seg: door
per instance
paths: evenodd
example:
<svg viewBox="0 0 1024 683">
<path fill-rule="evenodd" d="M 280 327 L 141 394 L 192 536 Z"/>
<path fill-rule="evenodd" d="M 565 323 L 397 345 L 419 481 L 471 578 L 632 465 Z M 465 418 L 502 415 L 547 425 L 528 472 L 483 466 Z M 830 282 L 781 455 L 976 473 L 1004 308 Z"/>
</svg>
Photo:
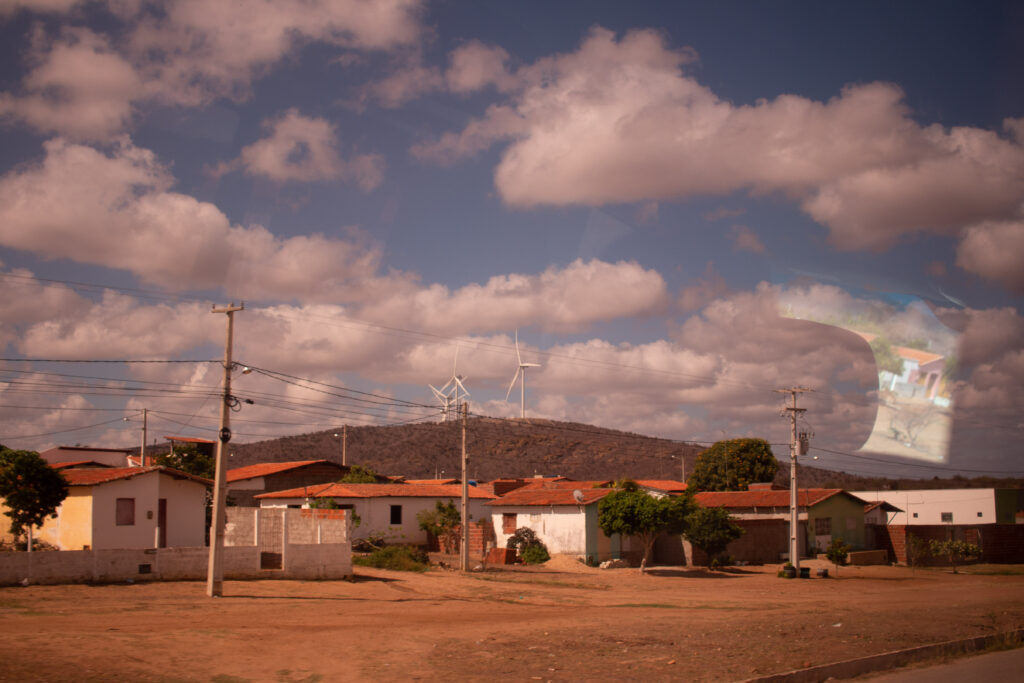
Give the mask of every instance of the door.
<svg viewBox="0 0 1024 683">
<path fill-rule="evenodd" d="M 167 500 L 164 498 L 160 498 L 158 502 L 158 547 L 162 548 L 167 547 Z"/>
</svg>

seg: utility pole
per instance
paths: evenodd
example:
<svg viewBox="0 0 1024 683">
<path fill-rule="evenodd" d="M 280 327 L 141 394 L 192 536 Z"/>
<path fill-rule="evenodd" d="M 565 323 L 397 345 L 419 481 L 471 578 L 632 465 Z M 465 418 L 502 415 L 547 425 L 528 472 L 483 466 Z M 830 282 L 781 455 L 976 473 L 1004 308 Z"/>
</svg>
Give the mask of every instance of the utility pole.
<svg viewBox="0 0 1024 683">
<path fill-rule="evenodd" d="M 469 571 L 469 525 L 468 502 L 468 459 L 466 447 L 466 425 L 468 418 L 468 402 L 463 402 L 461 406 L 462 412 L 462 421 L 461 434 L 462 438 L 461 459 L 462 472 L 461 479 L 462 488 L 461 493 L 461 523 L 462 539 L 460 551 L 460 569 L 464 572 Z"/>
<path fill-rule="evenodd" d="M 347 459 L 346 455 L 347 445 L 347 425 L 343 425 L 343 429 L 341 434 L 342 442 L 342 465 L 345 466 L 347 465 Z M 339 433 L 334 433 L 335 438 L 339 437 Z"/>
<path fill-rule="evenodd" d="M 145 467 L 146 465 L 146 453 L 148 408 L 142 408 L 143 414 L 142 438 L 140 454 L 140 466 Z"/>
<path fill-rule="evenodd" d="M 785 407 L 784 411 L 790 413 L 791 425 L 790 460 L 790 542 L 789 552 L 790 561 L 795 568 L 799 570 L 799 561 L 800 555 L 799 546 L 797 468 L 798 445 L 797 436 L 797 418 L 807 409 L 797 408 L 797 394 L 811 390 L 804 387 L 792 387 L 787 389 L 774 390 L 778 393 L 790 394 L 792 399 L 792 405 Z"/>
<path fill-rule="evenodd" d="M 207 583 L 207 595 L 211 597 L 221 597 L 223 589 L 223 570 L 226 488 L 224 449 L 231 438 L 230 424 L 231 394 L 231 375 L 233 368 L 232 354 L 233 334 L 233 312 L 244 310 L 244 303 L 237 306 L 232 303 L 226 308 L 212 308 L 211 313 L 223 313 L 227 315 L 227 327 L 225 351 L 222 405 L 221 404 L 219 438 L 217 443 L 215 467 L 215 482 L 213 496 L 213 513 L 210 534 L 210 548 Z"/>
</svg>

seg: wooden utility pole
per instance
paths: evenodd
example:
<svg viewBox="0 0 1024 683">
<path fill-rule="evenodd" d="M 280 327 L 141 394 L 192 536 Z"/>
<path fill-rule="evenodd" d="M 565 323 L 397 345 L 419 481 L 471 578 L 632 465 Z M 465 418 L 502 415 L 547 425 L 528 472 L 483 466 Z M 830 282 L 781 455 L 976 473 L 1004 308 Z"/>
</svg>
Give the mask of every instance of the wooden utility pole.
<svg viewBox="0 0 1024 683">
<path fill-rule="evenodd" d="M 224 450 L 231 438 L 230 423 L 230 412 L 233 399 L 231 395 L 231 375 L 233 368 L 232 354 L 233 334 L 233 312 L 244 310 L 244 302 L 236 307 L 233 303 L 224 308 L 212 308 L 212 313 L 225 313 L 227 318 L 222 405 L 221 403 L 219 436 L 216 450 L 214 490 L 213 495 L 213 512 L 210 533 L 210 547 L 207 583 L 207 595 L 211 597 L 221 597 L 223 589 L 223 566 L 226 493 L 225 461 Z"/>
<path fill-rule="evenodd" d="M 461 521 L 462 541 L 460 545 L 460 569 L 464 572 L 469 571 L 469 525 L 468 502 L 468 459 L 466 447 L 466 425 L 468 418 L 468 401 L 461 404 L 462 414 L 462 421 L 461 434 L 462 438 L 461 459 L 462 472 L 461 477 L 462 488 L 461 493 Z"/>
<path fill-rule="evenodd" d="M 797 418 L 807 409 L 797 408 L 797 394 L 811 390 L 803 387 L 792 387 L 787 389 L 776 390 L 777 393 L 787 393 L 791 395 L 792 405 L 783 409 L 790 414 L 791 424 L 790 461 L 790 540 L 789 552 L 790 561 L 798 571 L 800 558 L 799 545 L 797 469 L 798 442 L 797 437 Z"/>
</svg>

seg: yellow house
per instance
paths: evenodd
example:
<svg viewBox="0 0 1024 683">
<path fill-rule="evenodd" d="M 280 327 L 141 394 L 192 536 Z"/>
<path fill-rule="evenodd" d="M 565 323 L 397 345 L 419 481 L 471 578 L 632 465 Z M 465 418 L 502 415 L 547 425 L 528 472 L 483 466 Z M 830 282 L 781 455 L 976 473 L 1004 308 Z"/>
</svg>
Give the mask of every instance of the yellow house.
<svg viewBox="0 0 1024 683">
<path fill-rule="evenodd" d="M 48 519 L 34 535 L 38 539 L 64 550 L 203 546 L 205 542 L 205 510 L 206 492 L 212 481 L 165 467 L 144 467 L 67 469 L 61 470 L 69 484 L 69 494 L 57 511 L 57 517 Z"/>
</svg>

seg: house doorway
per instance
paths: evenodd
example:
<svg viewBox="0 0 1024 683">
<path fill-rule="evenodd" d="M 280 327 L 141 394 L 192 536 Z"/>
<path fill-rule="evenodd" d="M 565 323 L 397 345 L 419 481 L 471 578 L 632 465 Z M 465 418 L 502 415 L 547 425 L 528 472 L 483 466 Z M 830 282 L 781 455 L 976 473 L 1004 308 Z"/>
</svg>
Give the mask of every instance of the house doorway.
<svg viewBox="0 0 1024 683">
<path fill-rule="evenodd" d="M 158 547 L 163 548 L 167 547 L 167 524 L 168 520 L 167 511 L 167 499 L 161 497 L 158 501 L 158 513 L 157 517 L 158 531 Z"/>
</svg>

